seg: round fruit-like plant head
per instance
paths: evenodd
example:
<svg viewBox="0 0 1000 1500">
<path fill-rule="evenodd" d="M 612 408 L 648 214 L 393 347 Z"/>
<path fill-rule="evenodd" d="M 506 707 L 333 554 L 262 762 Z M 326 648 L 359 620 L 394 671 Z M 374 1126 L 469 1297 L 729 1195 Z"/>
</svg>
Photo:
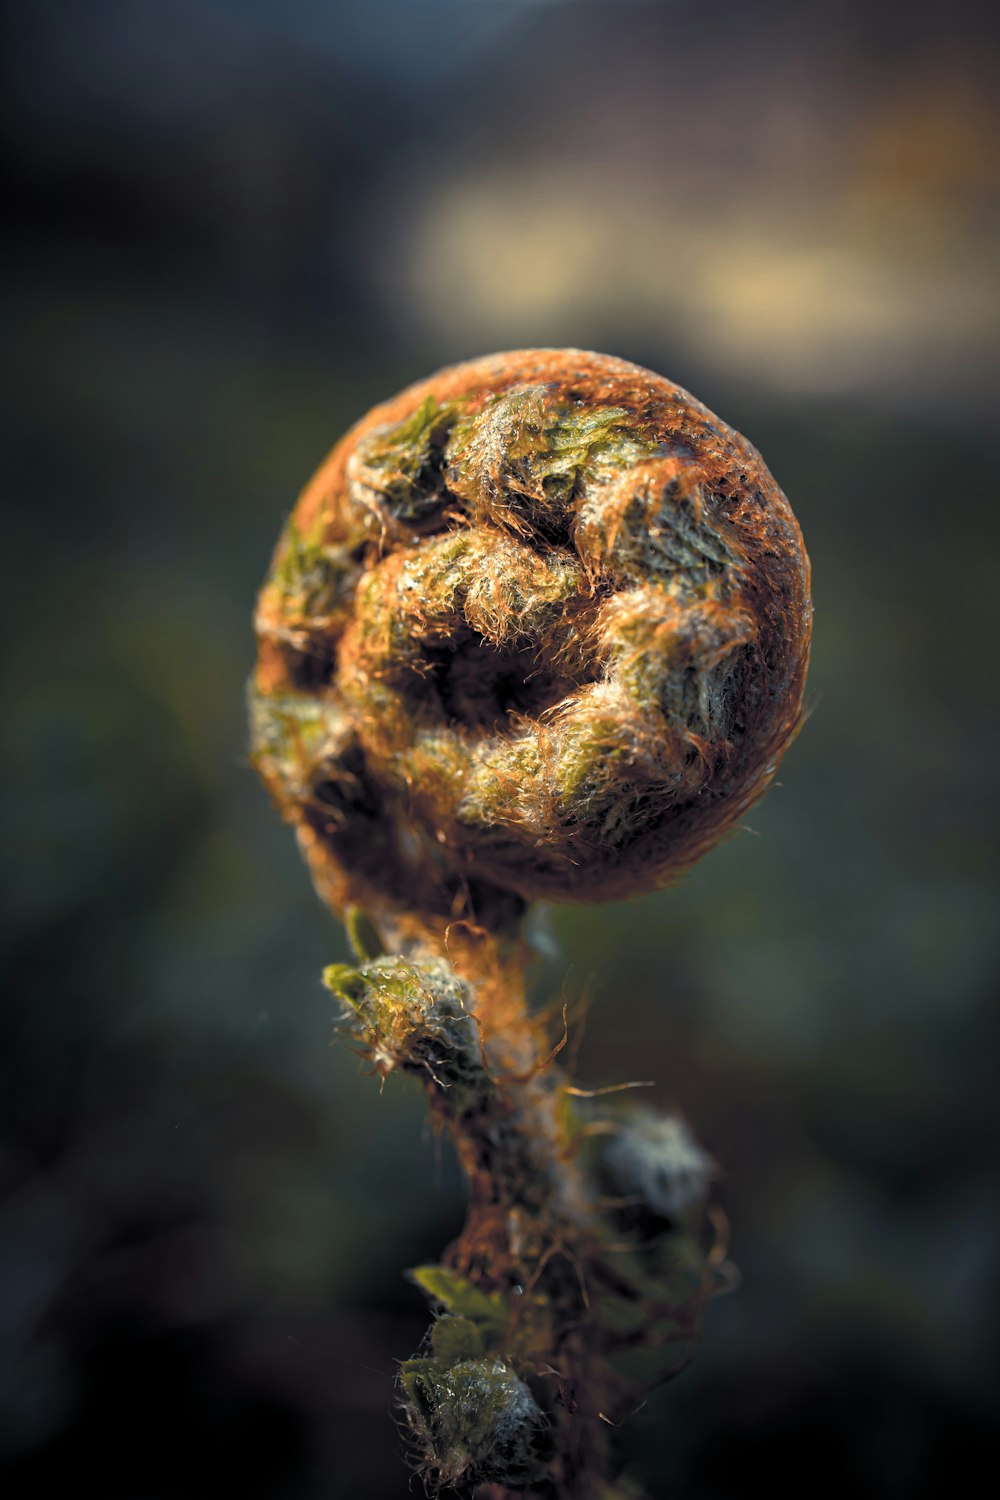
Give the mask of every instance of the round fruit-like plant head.
<svg viewBox="0 0 1000 1500">
<path fill-rule="evenodd" d="M 301 496 L 281 539 L 257 609 L 259 657 L 252 692 L 253 760 L 298 834 L 321 896 L 338 912 L 353 903 L 383 918 L 414 911 L 433 919 L 461 916 L 501 925 L 528 899 L 599 900 L 659 887 L 709 849 L 766 788 L 801 721 L 811 624 L 809 562 L 790 506 L 754 447 L 682 389 L 626 361 L 576 350 L 530 350 L 496 355 L 446 369 L 369 412 L 337 445 Z"/>
</svg>

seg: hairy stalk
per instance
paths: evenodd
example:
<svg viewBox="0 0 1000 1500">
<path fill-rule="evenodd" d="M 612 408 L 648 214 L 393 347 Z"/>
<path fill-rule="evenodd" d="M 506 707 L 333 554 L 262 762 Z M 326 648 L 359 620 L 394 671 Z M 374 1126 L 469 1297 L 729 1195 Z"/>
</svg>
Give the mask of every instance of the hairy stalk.
<svg viewBox="0 0 1000 1500">
<path fill-rule="evenodd" d="M 702 1306 L 727 1278 L 707 1202 L 713 1165 L 680 1120 L 576 1090 L 560 1066 L 567 1031 L 528 1010 L 522 920 L 532 897 L 599 900 L 664 884 L 714 843 L 766 787 L 800 719 L 810 631 L 809 567 L 791 510 L 754 449 L 679 388 L 628 363 L 573 351 L 524 351 L 449 369 L 371 413 L 339 444 L 297 505 L 258 605 L 259 662 L 252 693 L 255 762 L 297 833 L 321 896 L 347 920 L 357 964 L 332 966 L 323 977 L 383 1080 L 396 1069 L 422 1080 L 435 1124 L 450 1134 L 469 1187 L 469 1219 L 441 1262 L 411 1272 L 435 1311 L 426 1347 L 399 1370 L 404 1418 L 427 1488 L 492 1498 L 513 1494 L 610 1500 L 635 1492 L 613 1478 L 612 1427 L 690 1355 Z"/>
<path fill-rule="evenodd" d="M 426 941 L 408 959 L 388 958 L 327 970 L 326 981 L 355 1020 L 357 1033 L 383 1077 L 397 1067 L 421 1076 L 436 1126 L 449 1132 L 469 1187 L 467 1224 L 440 1266 L 419 1267 L 413 1276 L 439 1310 L 428 1353 L 401 1366 L 409 1422 L 425 1476 L 433 1487 L 489 1478 L 494 1496 L 525 1490 L 590 1499 L 606 1495 L 613 1422 L 641 1400 L 641 1384 L 613 1363 L 640 1335 L 648 1349 L 666 1349 L 667 1370 L 692 1338 L 702 1303 L 723 1283 L 700 1234 L 711 1163 L 678 1126 L 660 1142 L 642 1142 L 634 1117 L 582 1112 L 568 1079 L 555 1062 L 566 1033 L 554 1045 L 525 1002 L 521 945 L 479 933 L 464 942 L 450 934 L 451 962 Z M 646 1151 L 665 1201 L 657 1205 L 630 1176 Z M 611 1137 L 623 1156 L 616 1183 L 614 1157 L 601 1149 Z"/>
</svg>

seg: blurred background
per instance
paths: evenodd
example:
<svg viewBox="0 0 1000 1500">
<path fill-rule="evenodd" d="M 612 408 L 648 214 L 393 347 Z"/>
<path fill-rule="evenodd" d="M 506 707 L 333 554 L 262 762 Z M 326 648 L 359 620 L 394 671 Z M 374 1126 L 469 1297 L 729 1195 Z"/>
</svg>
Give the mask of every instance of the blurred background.
<svg viewBox="0 0 1000 1500">
<path fill-rule="evenodd" d="M 87 1489 L 106 1500 L 335 1500 L 409 1493 L 391 1413 L 394 1361 L 412 1354 L 427 1324 L 421 1297 L 400 1275 L 458 1232 L 463 1196 L 450 1155 L 426 1132 L 419 1089 L 393 1078 L 383 1096 L 342 1044 L 318 972 L 345 949 L 245 759 L 243 687 L 252 663 L 251 607 L 285 514 L 328 446 L 373 402 L 448 361 L 517 345 L 575 344 L 630 357 L 683 383 L 758 444 L 798 512 L 814 562 L 816 629 L 810 719 L 766 802 L 675 891 L 600 911 L 555 910 L 537 994 L 591 997 L 580 1080 L 593 1086 L 655 1076 L 657 1104 L 682 1109 L 719 1162 L 742 1288 L 709 1309 L 698 1359 L 622 1433 L 627 1458 L 655 1498 L 950 1496 L 959 1469 L 995 1438 L 997 1040 L 995 603 L 1000 520 L 995 412 L 1000 389 L 998 23 L 986 3 L 582 0 L 172 0 L 10 0 L 2 24 L 3 297 L 10 376 L 5 401 L 2 837 L 4 1002 L 0 1054 L 0 1475 L 9 1500 Z"/>
</svg>

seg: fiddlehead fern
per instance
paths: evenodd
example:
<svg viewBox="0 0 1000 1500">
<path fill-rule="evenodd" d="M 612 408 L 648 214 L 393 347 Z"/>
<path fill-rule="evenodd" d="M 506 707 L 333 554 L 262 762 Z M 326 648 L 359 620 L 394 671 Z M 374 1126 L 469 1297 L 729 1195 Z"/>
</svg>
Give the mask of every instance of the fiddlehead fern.
<svg viewBox="0 0 1000 1500">
<path fill-rule="evenodd" d="M 513 352 L 445 370 L 372 411 L 339 443 L 298 501 L 257 606 L 259 660 L 251 695 L 254 761 L 298 837 L 321 897 L 349 920 L 359 964 L 331 968 L 325 977 L 382 1075 L 399 1068 L 422 1078 L 437 1122 L 450 1131 L 470 1187 L 469 1222 L 442 1265 L 413 1272 L 438 1312 L 426 1352 L 401 1367 L 406 1414 L 427 1480 L 436 1486 L 598 1498 L 607 1488 L 609 1418 L 689 1340 L 713 1276 L 702 1233 L 710 1164 L 679 1122 L 585 1104 L 559 1069 L 553 1039 L 525 1003 L 521 919 L 531 899 L 600 901 L 662 886 L 709 849 L 765 789 L 800 721 L 811 624 L 808 560 L 790 507 L 754 448 L 676 385 L 619 359 L 570 350 Z M 625 1366 L 641 1354 L 661 1366 L 631 1378 Z"/>
</svg>

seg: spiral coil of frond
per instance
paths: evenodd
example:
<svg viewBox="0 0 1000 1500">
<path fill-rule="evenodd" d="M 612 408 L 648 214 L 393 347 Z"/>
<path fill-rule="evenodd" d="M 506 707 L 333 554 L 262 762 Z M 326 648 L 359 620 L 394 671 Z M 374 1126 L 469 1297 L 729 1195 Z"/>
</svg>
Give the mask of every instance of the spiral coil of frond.
<svg viewBox="0 0 1000 1500">
<path fill-rule="evenodd" d="M 765 788 L 800 719 L 810 628 L 808 566 L 792 511 L 755 450 L 680 388 L 620 360 L 568 351 L 500 355 L 442 372 L 371 412 L 338 445 L 301 498 L 281 543 L 256 616 L 261 650 L 255 699 L 256 763 L 303 840 L 318 885 L 334 906 L 483 915 L 478 907 L 494 889 L 524 898 L 605 899 L 658 887 L 710 847 Z"/>
<path fill-rule="evenodd" d="M 598 901 L 661 887 L 709 849 L 765 790 L 800 723 L 811 627 L 808 559 L 789 504 L 753 447 L 678 386 L 622 360 L 567 349 L 496 355 L 445 370 L 371 411 L 337 445 L 298 501 L 257 604 L 259 660 L 251 692 L 253 760 L 297 834 L 322 899 L 350 922 L 359 967 L 333 966 L 325 978 L 383 1079 L 395 1068 L 423 1079 L 435 1121 L 450 1132 L 470 1187 L 469 1223 L 442 1263 L 413 1273 L 437 1312 L 428 1349 L 400 1370 L 407 1425 L 431 1487 L 606 1498 L 607 1414 L 637 1389 L 616 1364 L 624 1354 L 690 1348 L 701 1307 L 723 1274 L 704 1227 L 711 1163 L 677 1119 L 582 1104 L 555 1062 L 559 1047 L 527 1009 L 518 921 L 531 899 Z"/>
</svg>

